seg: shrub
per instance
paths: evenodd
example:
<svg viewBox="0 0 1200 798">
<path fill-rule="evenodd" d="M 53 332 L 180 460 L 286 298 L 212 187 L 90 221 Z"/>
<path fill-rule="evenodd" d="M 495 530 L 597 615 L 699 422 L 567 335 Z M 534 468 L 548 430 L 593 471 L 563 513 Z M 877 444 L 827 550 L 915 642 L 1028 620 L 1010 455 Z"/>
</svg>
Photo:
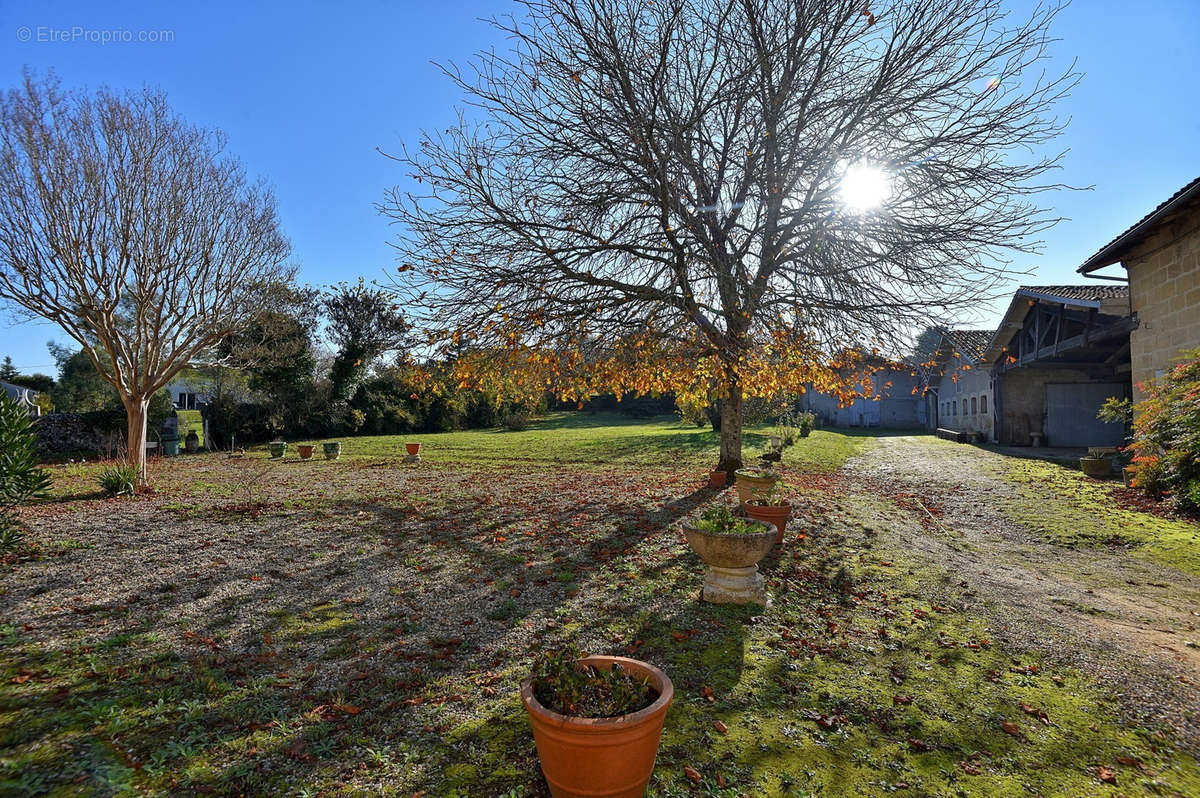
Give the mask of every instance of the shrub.
<svg viewBox="0 0 1200 798">
<path fill-rule="evenodd" d="M 709 424 L 709 418 L 706 412 L 707 403 L 689 399 L 678 398 L 676 411 L 683 423 L 687 423 L 694 424 L 697 428 L 701 428 Z"/>
<path fill-rule="evenodd" d="M 119 463 L 105 467 L 97 478 L 98 483 L 103 491 L 110 496 L 116 496 L 126 494 L 131 496 L 134 492 L 138 477 L 139 471 L 137 467 L 126 463 Z"/>
<path fill-rule="evenodd" d="M 520 409 L 509 412 L 503 416 L 502 421 L 505 428 L 511 431 L 523 431 L 528 428 L 530 420 L 530 414 L 527 410 Z"/>
<path fill-rule="evenodd" d="M 584 655 L 571 648 L 549 650 L 542 654 L 535 666 L 531 681 L 535 698 L 546 708 L 563 715 L 587 718 L 602 718 L 615 717 L 638 711 L 651 705 L 658 697 L 658 693 L 649 685 L 648 680 L 635 678 L 614 662 L 610 668 L 580 667 L 577 663 Z"/>
<path fill-rule="evenodd" d="M 1139 389 L 1147 398 L 1133 406 L 1133 438 L 1131 446 L 1135 455 L 1131 464 L 1135 467 L 1134 485 L 1152 493 L 1169 492 L 1179 509 L 1190 512 L 1200 512 L 1200 348 L 1185 352 L 1181 361 L 1160 380 L 1139 385 Z M 1118 408 L 1114 406 L 1108 410 L 1114 413 Z"/>
<path fill-rule="evenodd" d="M 50 484 L 48 473 L 38 467 L 35 453 L 37 441 L 32 422 L 26 411 L 5 395 L 0 393 L 0 552 L 15 547 L 25 535 L 15 511 L 17 505 L 46 494 Z"/>
</svg>

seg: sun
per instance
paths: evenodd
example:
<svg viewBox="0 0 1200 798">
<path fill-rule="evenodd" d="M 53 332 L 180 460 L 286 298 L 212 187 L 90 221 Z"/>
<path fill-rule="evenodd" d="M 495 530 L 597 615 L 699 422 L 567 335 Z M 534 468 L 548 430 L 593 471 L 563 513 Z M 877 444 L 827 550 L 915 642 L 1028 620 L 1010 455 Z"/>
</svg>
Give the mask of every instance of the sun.
<svg viewBox="0 0 1200 798">
<path fill-rule="evenodd" d="M 891 196 L 892 190 L 891 179 L 888 173 L 879 167 L 866 163 L 860 162 L 847 166 L 840 181 L 840 197 L 847 209 L 857 213 L 865 213 L 880 206 Z"/>
</svg>

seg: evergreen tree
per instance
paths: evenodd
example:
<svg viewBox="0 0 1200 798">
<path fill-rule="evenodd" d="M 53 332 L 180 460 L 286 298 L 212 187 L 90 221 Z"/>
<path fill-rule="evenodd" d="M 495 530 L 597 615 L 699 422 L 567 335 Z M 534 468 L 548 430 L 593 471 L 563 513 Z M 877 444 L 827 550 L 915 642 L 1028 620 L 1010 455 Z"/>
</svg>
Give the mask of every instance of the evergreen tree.
<svg viewBox="0 0 1200 798">
<path fill-rule="evenodd" d="M 15 511 L 17 506 L 34 498 L 45 495 L 50 485 L 48 473 L 37 467 L 36 450 L 36 438 L 32 426 L 32 422 L 26 411 L 5 395 L 0 393 L 0 552 L 12 548 L 25 536 Z"/>
</svg>

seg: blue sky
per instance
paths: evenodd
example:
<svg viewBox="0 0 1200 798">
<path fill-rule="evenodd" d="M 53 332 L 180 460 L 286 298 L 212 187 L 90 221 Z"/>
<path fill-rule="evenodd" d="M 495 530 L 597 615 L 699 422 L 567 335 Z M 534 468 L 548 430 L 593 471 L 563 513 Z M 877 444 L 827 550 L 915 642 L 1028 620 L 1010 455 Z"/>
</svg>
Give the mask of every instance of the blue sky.
<svg viewBox="0 0 1200 798">
<path fill-rule="evenodd" d="M 392 263 L 389 222 L 373 209 L 388 187 L 405 182 L 402 169 L 378 153 L 452 121 L 457 94 L 430 61 L 463 60 L 480 48 L 505 44 L 480 18 L 514 9 L 506 0 L 437 3 L 395 2 L 190 3 L 0 2 L 0 86 L 16 84 L 25 65 L 43 71 L 53 67 L 66 85 L 132 87 L 150 83 L 165 89 L 175 109 L 196 124 L 223 129 L 250 172 L 266 177 L 277 191 L 285 233 L 291 238 L 303 281 L 315 284 L 382 274 Z M 1085 79 L 1059 109 L 1073 121 L 1059 145 L 1070 149 L 1059 177 L 1064 183 L 1095 188 L 1085 192 L 1060 192 L 1047 199 L 1068 220 L 1047 234 L 1045 253 L 1016 264 L 1035 271 L 1024 283 L 1078 282 L 1073 269 L 1099 247 L 1200 172 L 1200 3 L 1195 0 L 1077 0 L 1059 16 L 1055 54 L 1063 64 L 1076 56 Z M 17 324 L 0 310 L 0 357 L 8 353 L 22 370 L 53 371 L 45 343 L 57 330 L 44 324 Z M 170 31 L 171 41 L 94 43 L 72 39 L 74 30 Z M 49 28 L 64 32 L 68 41 L 47 41 Z M 1014 12 L 1033 6 L 1032 0 L 1012 0 Z"/>
</svg>

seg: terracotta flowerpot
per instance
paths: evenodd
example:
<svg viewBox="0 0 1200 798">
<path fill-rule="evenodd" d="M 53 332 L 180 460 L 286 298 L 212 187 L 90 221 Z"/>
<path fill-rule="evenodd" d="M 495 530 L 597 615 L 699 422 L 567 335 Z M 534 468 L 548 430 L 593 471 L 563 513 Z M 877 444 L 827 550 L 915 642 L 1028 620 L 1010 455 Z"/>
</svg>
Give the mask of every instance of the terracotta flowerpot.
<svg viewBox="0 0 1200 798">
<path fill-rule="evenodd" d="M 1104 457 L 1084 457 L 1079 460 L 1081 470 L 1089 477 L 1097 479 L 1107 478 L 1113 476 L 1113 462 L 1110 458 Z"/>
<path fill-rule="evenodd" d="M 715 470 L 710 475 L 708 483 L 709 488 L 723 489 L 726 484 L 726 480 L 727 476 L 725 471 Z"/>
<path fill-rule="evenodd" d="M 298 453 L 301 460 L 310 460 L 313 456 L 315 452 L 316 446 L 311 444 L 303 444 L 297 446 Z"/>
<path fill-rule="evenodd" d="M 754 500 L 750 500 L 745 505 L 746 514 L 753 519 L 774 525 L 778 531 L 775 544 L 782 544 L 784 540 L 785 528 L 792 509 L 790 503 L 786 502 L 782 505 L 763 505 Z"/>
<path fill-rule="evenodd" d="M 624 657 L 590 656 L 579 662 L 603 668 L 615 663 L 637 678 L 647 678 L 660 695 L 650 706 L 631 714 L 610 718 L 581 718 L 562 715 L 546 708 L 534 697 L 531 678 L 522 682 L 521 699 L 530 719 L 543 773 L 554 798 L 576 798 L 605 796 L 609 798 L 641 798 L 653 771 L 665 716 L 673 697 L 673 685 L 665 673 L 650 664 Z"/>
<path fill-rule="evenodd" d="M 409 456 L 415 456 L 419 454 L 421 447 L 422 443 L 406 443 L 405 446 L 407 452 Z"/>
<path fill-rule="evenodd" d="M 775 545 L 778 532 L 760 521 L 754 521 L 761 531 L 752 534 L 738 535 L 705 532 L 686 522 L 681 525 L 688 543 L 707 565 L 701 596 L 703 600 L 714 603 L 754 603 L 767 605 L 769 601 L 757 564 Z"/>
<path fill-rule="evenodd" d="M 323 452 L 326 460 L 336 460 L 340 457 L 341 451 L 341 442 L 327 442 L 323 444 Z"/>
<path fill-rule="evenodd" d="M 270 456 L 274 459 L 279 459 L 285 456 L 287 448 L 287 443 L 282 441 L 274 441 L 269 444 Z"/>
<path fill-rule="evenodd" d="M 741 469 L 736 471 L 736 484 L 740 503 L 744 505 L 749 500 L 766 494 L 779 479 L 779 475 L 764 476 L 755 471 L 748 469 Z"/>
</svg>

